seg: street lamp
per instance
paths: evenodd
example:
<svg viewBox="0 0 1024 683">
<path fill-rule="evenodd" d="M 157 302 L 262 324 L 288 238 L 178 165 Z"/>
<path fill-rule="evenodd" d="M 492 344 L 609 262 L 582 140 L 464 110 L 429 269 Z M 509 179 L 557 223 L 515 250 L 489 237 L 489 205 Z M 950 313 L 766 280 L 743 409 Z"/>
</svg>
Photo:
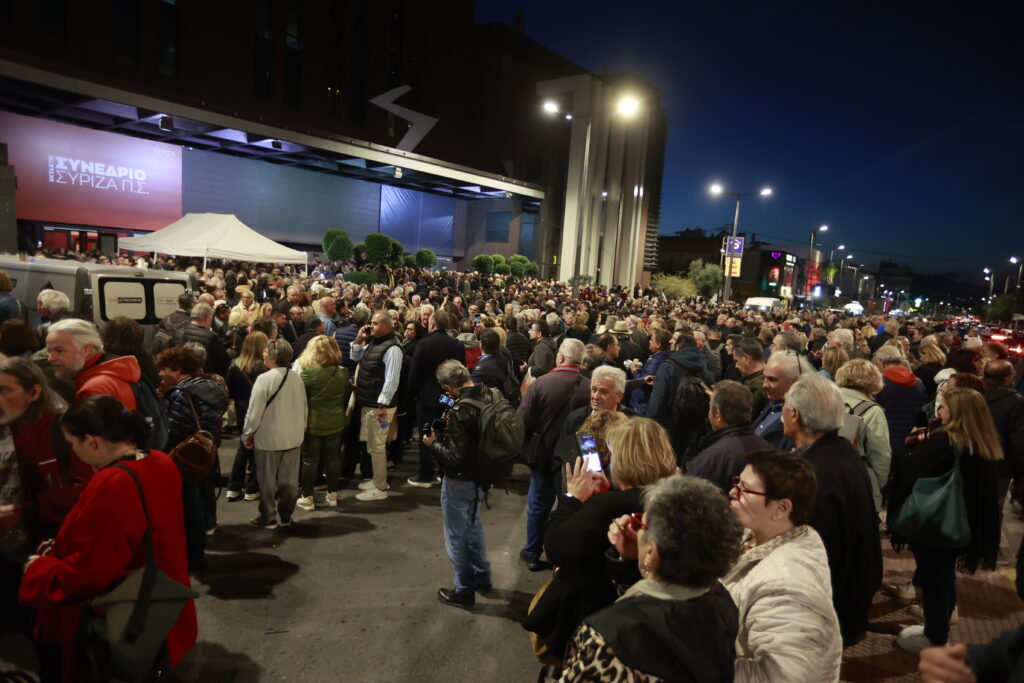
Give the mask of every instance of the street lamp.
<svg viewBox="0 0 1024 683">
<path fill-rule="evenodd" d="M 618 113 L 627 116 L 633 116 L 639 109 L 639 101 L 633 97 L 628 96 L 621 99 L 618 104 Z"/>
<path fill-rule="evenodd" d="M 1019 266 L 1016 287 L 1019 292 L 1020 287 L 1022 272 L 1024 269 L 1024 260 L 1021 260 Z M 1018 264 L 1018 260 L 1016 256 L 1010 256 L 1010 264 Z"/>
<path fill-rule="evenodd" d="M 735 197 L 736 201 L 734 220 L 732 230 L 732 241 L 737 237 L 738 225 L 741 198 L 745 196 L 752 196 L 756 195 L 764 197 L 771 197 L 774 191 L 769 187 L 765 187 L 757 192 L 726 192 L 720 183 L 714 183 L 709 188 L 709 193 L 715 196 L 724 195 Z M 728 301 L 731 296 L 731 254 L 726 254 L 726 259 L 727 269 L 723 293 L 723 301 Z M 734 242 L 729 242 L 730 246 Z"/>
</svg>

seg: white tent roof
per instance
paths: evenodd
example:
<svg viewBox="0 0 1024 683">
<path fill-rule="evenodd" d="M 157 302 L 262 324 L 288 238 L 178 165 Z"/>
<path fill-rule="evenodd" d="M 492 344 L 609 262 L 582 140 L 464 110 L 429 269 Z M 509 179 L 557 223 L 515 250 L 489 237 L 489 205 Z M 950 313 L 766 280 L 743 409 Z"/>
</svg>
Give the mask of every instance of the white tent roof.
<svg viewBox="0 0 1024 683">
<path fill-rule="evenodd" d="M 141 252 L 154 252 L 177 255 L 216 258 L 269 263 L 307 263 L 307 257 L 305 253 L 281 245 L 246 226 L 234 214 L 189 213 L 173 223 L 147 235 L 119 240 L 119 248 Z"/>
</svg>

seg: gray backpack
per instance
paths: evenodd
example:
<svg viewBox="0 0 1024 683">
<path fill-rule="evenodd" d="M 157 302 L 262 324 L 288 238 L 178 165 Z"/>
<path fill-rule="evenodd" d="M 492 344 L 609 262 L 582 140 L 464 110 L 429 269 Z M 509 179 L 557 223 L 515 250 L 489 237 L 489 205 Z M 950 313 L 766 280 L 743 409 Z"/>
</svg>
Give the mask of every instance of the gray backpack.
<svg viewBox="0 0 1024 683">
<path fill-rule="evenodd" d="M 845 438 L 856 448 L 861 452 L 861 438 L 864 421 L 864 414 L 874 406 L 879 405 L 871 401 L 865 399 L 847 410 L 843 417 L 843 424 L 839 431 L 839 435 Z M 866 449 L 866 434 L 864 445 Z"/>
</svg>

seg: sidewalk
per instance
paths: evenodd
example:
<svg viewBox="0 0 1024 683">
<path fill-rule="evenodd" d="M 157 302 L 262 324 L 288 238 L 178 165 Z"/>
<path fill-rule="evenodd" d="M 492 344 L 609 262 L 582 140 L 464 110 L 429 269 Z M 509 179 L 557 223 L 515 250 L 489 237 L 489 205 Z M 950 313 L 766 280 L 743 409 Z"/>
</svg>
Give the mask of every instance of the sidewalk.
<svg viewBox="0 0 1024 683">
<path fill-rule="evenodd" d="M 921 623 L 920 619 L 909 613 L 909 605 L 902 604 L 884 587 L 909 581 L 916 565 L 909 549 L 897 554 L 891 550 L 888 538 L 883 538 L 884 560 L 883 590 L 876 594 L 870 617 L 869 633 L 866 639 L 845 651 L 841 679 L 852 682 L 875 681 L 917 681 L 917 658 L 895 647 L 895 639 L 902 626 Z M 1024 532 L 1024 524 L 1008 502 L 1004 508 L 1003 536 L 998 566 L 996 572 L 979 572 L 972 576 L 958 575 L 957 585 L 959 622 L 951 627 L 950 643 L 987 643 L 1000 633 L 1024 624 L 1024 602 L 1017 596 L 1014 585 L 1016 552 Z"/>
</svg>

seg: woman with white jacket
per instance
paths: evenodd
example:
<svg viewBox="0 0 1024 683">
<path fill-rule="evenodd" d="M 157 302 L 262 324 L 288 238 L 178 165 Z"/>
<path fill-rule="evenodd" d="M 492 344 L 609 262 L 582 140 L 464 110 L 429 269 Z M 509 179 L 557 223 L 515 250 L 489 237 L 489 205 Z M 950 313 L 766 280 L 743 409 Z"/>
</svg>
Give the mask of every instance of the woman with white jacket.
<svg viewBox="0 0 1024 683">
<path fill-rule="evenodd" d="M 842 650 L 839 624 L 833 607 L 828 560 L 824 546 L 817 532 L 806 524 L 813 510 L 818 483 L 811 465 L 799 455 L 769 451 L 748 454 L 746 467 L 734 481 L 731 505 L 741 523 L 747 530 L 743 555 L 723 581 L 739 610 L 739 629 L 736 644 L 735 681 L 839 681 Z"/>
</svg>

